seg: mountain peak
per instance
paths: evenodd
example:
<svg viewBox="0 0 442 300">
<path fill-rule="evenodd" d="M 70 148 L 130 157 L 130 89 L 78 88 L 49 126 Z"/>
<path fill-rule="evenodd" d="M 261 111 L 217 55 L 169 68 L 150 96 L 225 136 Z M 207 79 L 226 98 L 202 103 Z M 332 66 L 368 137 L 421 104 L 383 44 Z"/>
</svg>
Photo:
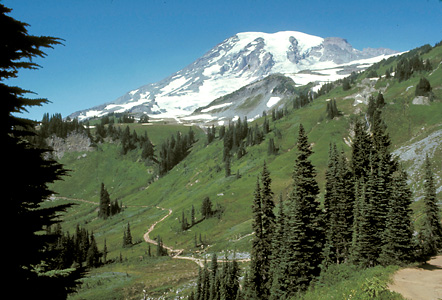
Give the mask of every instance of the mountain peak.
<svg viewBox="0 0 442 300">
<path fill-rule="evenodd" d="M 128 112 L 136 114 L 147 114 L 163 118 L 178 118 L 189 115 L 198 108 L 206 106 L 214 100 L 271 74 L 280 73 L 290 77 L 298 84 L 305 84 L 311 81 L 327 82 L 348 76 L 343 72 L 333 72 L 314 77 L 299 72 L 307 70 L 314 70 L 317 75 L 319 70 L 338 68 L 340 65 L 362 59 L 371 58 L 379 56 L 379 60 L 388 54 L 392 54 L 397 52 L 387 49 L 376 49 L 368 48 L 361 51 L 354 49 L 345 39 L 333 37 L 329 38 L 323 38 L 296 31 L 281 31 L 273 33 L 253 32 L 242 32 L 228 38 L 213 48 L 204 55 L 183 69 L 154 84 L 148 84 L 125 94 L 112 102 L 72 114 L 71 118 L 77 117 L 82 120 L 95 116 L 100 116 L 113 112 Z"/>
</svg>

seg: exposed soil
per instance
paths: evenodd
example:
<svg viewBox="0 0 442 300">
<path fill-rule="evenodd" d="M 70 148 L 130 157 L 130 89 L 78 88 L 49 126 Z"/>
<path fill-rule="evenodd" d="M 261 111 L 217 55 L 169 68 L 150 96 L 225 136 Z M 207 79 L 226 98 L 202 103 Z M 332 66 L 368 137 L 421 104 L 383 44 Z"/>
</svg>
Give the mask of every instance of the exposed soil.
<svg viewBox="0 0 442 300">
<path fill-rule="evenodd" d="M 442 255 L 434 258 L 427 263 L 413 268 L 407 268 L 400 270 L 393 275 L 393 283 L 388 286 L 390 290 L 400 293 L 404 298 L 412 300 L 433 300 L 442 299 Z"/>
</svg>

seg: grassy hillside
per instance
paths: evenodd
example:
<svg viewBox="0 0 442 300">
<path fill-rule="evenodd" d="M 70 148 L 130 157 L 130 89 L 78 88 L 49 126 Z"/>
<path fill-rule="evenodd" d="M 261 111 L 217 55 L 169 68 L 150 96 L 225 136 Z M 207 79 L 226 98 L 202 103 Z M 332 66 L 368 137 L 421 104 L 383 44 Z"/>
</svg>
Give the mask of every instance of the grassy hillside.
<svg viewBox="0 0 442 300">
<path fill-rule="evenodd" d="M 332 141 L 349 156 L 353 122 L 356 117 L 364 115 L 368 105 L 359 100 L 382 91 L 387 104 L 382 110 L 392 142 L 392 150 L 401 149 L 398 154 L 413 146 L 418 150 L 413 159 L 402 162 L 410 171 L 424 154 L 422 149 L 429 151 L 433 161 L 437 186 L 440 193 L 442 171 L 442 147 L 440 139 L 434 144 L 425 143 L 427 138 L 442 130 L 442 46 L 421 54 L 421 58 L 430 60 L 434 70 L 416 73 L 406 80 L 400 82 L 394 78 L 367 78 L 367 71 L 359 75 L 349 90 L 344 91 L 339 83 L 330 93 L 319 97 L 307 106 L 296 110 L 289 110 L 289 114 L 274 122 L 270 121 L 271 131 L 260 145 L 247 147 L 245 156 L 239 159 L 233 156 L 231 167 L 233 176 L 225 177 L 223 155 L 223 141 L 218 139 L 208 145 L 203 131 L 195 127 L 198 139 L 188 156 L 166 175 L 149 184 L 155 167 L 140 160 L 138 151 L 133 151 L 125 156 L 120 156 L 118 143 L 101 143 L 94 152 L 80 153 L 67 153 L 61 160 L 67 169 L 72 170 L 71 175 L 63 181 L 54 183 L 53 189 L 63 197 L 87 200 L 94 203 L 75 201 L 76 205 L 63 217 L 63 229 L 73 232 L 78 223 L 94 232 L 100 251 L 105 243 L 109 251 L 108 258 L 115 259 L 114 263 L 93 270 L 79 298 L 110 299 L 105 296 L 113 295 L 117 298 L 140 299 L 145 289 L 149 295 L 158 296 L 178 289 L 183 293 L 189 290 L 189 284 L 196 278 L 197 266 L 194 262 L 163 257 L 147 257 L 148 245 L 143 240 L 143 235 L 152 224 L 167 214 L 156 206 L 172 210 L 172 214 L 156 226 L 150 237 L 161 236 L 165 244 L 176 249 L 184 249 L 183 255 L 201 257 L 215 252 L 222 258 L 226 251 L 235 251 L 238 258 L 249 256 L 251 233 L 251 206 L 256 179 L 265 160 L 270 171 L 275 200 L 280 193 L 284 199 L 290 191 L 295 154 L 294 148 L 299 127 L 302 122 L 314 152 L 311 158 L 316 168 L 322 196 L 329 146 Z M 193 204 L 196 211 L 196 220 L 201 219 L 201 204 L 205 197 L 222 207 L 224 211 L 220 218 L 215 217 L 200 222 L 183 232 L 180 223 L 183 213 L 189 221 Z M 97 219 L 97 209 L 101 183 L 105 184 L 112 200 L 117 199 L 126 206 L 122 213 L 105 220 Z M 132 128 L 141 134 L 146 130 L 150 139 L 157 145 L 177 131 L 187 132 L 187 126 L 158 124 L 146 126 L 132 123 Z M 434 100 L 424 105 L 413 104 L 415 88 L 421 77 L 426 77 L 433 88 Z M 332 120 L 326 119 L 326 107 L 329 99 L 335 99 L 342 116 Z M 376 64 L 371 68 L 380 75 L 397 64 L 398 58 Z M 129 222 L 135 245 L 129 248 L 122 248 L 123 232 Z M 415 171 L 410 178 L 417 197 L 420 192 L 421 173 Z M 280 151 L 275 155 L 267 155 L 268 142 L 272 137 Z M 195 238 L 199 244 L 200 235 L 205 247 L 195 247 Z M 263 122 L 262 118 L 249 124 L 249 128 Z M 419 204 L 415 208 L 418 215 Z M 429 146 L 419 148 L 421 144 Z"/>
</svg>

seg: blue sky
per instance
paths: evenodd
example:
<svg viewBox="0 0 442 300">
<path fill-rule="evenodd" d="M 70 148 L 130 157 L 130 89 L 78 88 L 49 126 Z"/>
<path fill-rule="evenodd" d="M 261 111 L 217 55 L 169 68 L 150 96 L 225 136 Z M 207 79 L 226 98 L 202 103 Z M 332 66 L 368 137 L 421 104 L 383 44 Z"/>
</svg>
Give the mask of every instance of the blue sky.
<svg viewBox="0 0 442 300">
<path fill-rule="evenodd" d="M 43 113 L 61 113 L 64 117 L 76 111 L 112 101 L 129 91 L 149 83 L 157 82 L 188 65 L 225 39 L 239 32 L 252 31 L 272 32 L 294 30 L 322 37 L 343 37 L 357 49 L 361 50 L 366 47 L 382 47 L 405 51 L 428 43 L 432 45 L 442 40 L 442 0 L 413 0 L 329 1 L 311 0 L 307 1 L 251 0 L 222 1 L 168 0 L 0 0 L 2 4 L 14 10 L 9 16 L 31 25 L 28 29 L 30 34 L 54 36 L 64 39 L 64 45 L 47 50 L 48 57 L 36 60 L 43 68 L 36 71 L 20 71 L 18 79 L 10 80 L 7 84 L 14 85 L 36 92 L 38 97 L 46 98 L 52 102 L 40 108 L 31 108 L 30 113 L 23 116 L 32 119 L 41 119 Z"/>
</svg>

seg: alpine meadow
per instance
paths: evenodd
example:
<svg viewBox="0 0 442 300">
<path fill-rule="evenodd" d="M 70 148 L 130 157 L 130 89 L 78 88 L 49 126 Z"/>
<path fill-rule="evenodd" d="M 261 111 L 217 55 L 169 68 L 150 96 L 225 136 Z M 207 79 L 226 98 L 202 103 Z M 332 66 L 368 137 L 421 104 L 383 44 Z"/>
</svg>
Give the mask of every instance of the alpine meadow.
<svg viewBox="0 0 442 300">
<path fill-rule="evenodd" d="M 9 8 L 0 3 L 2 35 L 0 71 L 0 94 L 7 109 L 2 127 L 2 138 L 8 163 L 6 208 L 15 224 L 7 230 L 8 292 L 19 298 L 66 299 L 179 299 L 206 300 L 233 299 L 407 299 L 408 295 L 394 288 L 395 274 L 407 268 L 430 272 L 438 286 L 429 292 L 440 293 L 442 267 L 433 262 L 442 256 L 442 42 L 402 52 L 381 48 L 358 51 L 341 38 L 322 38 L 292 31 L 269 34 L 255 32 L 239 33 L 219 44 L 194 63 L 156 84 L 147 84 L 111 102 L 64 116 L 46 113 L 39 122 L 20 117 L 21 113 L 47 103 L 46 99 L 27 98 L 32 92 L 8 83 L 23 69 L 38 71 L 42 67 L 33 60 L 46 57 L 47 49 L 54 52 L 66 42 L 60 38 L 33 35 L 28 32 L 29 25 L 11 17 Z M 409 286 L 419 286 L 420 282 L 408 282 Z"/>
</svg>

